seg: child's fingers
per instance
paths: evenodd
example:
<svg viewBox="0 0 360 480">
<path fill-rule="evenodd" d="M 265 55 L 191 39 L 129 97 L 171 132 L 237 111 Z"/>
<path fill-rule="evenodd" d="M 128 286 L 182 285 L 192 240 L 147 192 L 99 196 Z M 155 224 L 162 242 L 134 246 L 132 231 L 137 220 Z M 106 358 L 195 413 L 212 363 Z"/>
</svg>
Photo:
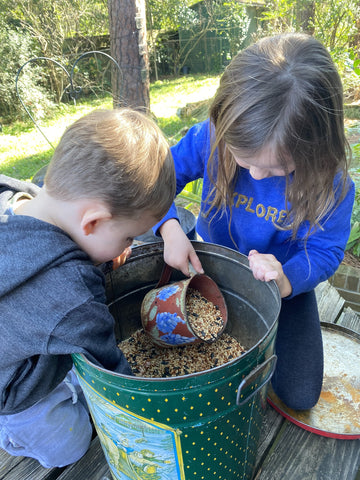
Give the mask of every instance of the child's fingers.
<svg viewBox="0 0 360 480">
<path fill-rule="evenodd" d="M 194 249 L 190 254 L 189 257 L 190 262 L 193 267 L 196 271 L 198 273 L 203 274 L 204 272 L 202 265 Z"/>
<path fill-rule="evenodd" d="M 279 272 L 277 271 L 270 271 L 265 273 L 264 280 L 267 282 L 273 280 L 277 280 L 279 277 Z"/>
<path fill-rule="evenodd" d="M 279 278 L 281 265 L 276 259 L 273 255 L 268 255 L 260 254 L 255 250 L 249 251 L 249 265 L 252 271 L 255 278 L 259 280 L 264 281 L 276 280 Z"/>
</svg>

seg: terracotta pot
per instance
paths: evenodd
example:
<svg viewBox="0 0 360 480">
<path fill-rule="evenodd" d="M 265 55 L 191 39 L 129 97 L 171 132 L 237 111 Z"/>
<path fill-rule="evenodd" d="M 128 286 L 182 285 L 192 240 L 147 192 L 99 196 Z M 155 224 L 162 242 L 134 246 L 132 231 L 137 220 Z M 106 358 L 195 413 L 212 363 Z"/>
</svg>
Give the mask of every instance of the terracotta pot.
<svg viewBox="0 0 360 480">
<path fill-rule="evenodd" d="M 225 329 L 227 322 L 227 307 L 223 296 L 217 285 L 211 278 L 206 275 L 194 274 L 189 278 L 169 284 L 165 284 L 170 276 L 172 270 L 166 265 L 157 288 L 150 290 L 145 296 L 141 306 L 141 317 L 143 328 L 151 337 L 154 343 L 161 346 L 178 346 L 197 343 L 204 341 L 210 343 L 216 340 Z M 186 304 L 186 298 L 189 288 L 196 290 L 205 298 L 216 306 L 222 319 L 222 327 L 213 335 L 210 338 L 198 335 L 193 327 L 187 313 Z"/>
</svg>

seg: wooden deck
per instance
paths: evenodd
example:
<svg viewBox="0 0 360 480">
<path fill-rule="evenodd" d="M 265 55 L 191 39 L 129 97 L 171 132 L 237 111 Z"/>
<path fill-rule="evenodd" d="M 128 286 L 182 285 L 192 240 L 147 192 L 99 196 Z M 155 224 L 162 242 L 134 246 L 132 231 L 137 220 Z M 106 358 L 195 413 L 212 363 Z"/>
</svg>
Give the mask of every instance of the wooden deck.
<svg viewBox="0 0 360 480">
<path fill-rule="evenodd" d="M 317 435 L 304 430 L 289 422 L 268 405 L 264 419 L 258 452 L 254 480 L 360 480 L 360 440 L 338 440 Z M 100 446 L 97 436 L 93 441 L 88 452 L 80 461 L 64 469 L 44 469 L 37 461 L 22 457 L 12 457 L 0 449 L 0 480 L 112 480 L 111 475 Z M 317 295 L 321 319 L 323 321 L 337 323 L 360 333 L 360 317 L 350 309 L 344 307 L 344 301 L 327 281 L 317 287 Z"/>
</svg>

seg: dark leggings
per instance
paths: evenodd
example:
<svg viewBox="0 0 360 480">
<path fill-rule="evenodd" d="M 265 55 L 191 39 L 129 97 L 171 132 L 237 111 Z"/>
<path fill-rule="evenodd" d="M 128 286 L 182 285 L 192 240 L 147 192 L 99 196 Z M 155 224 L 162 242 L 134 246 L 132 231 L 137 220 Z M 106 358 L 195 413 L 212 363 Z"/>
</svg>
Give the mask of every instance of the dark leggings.
<svg viewBox="0 0 360 480">
<path fill-rule="evenodd" d="M 294 409 L 303 410 L 313 407 L 319 399 L 321 391 L 323 376 L 323 347 L 319 317 L 315 293 L 311 291 L 297 296 L 288 300 L 282 300 L 282 306 L 280 311 L 278 329 L 275 347 L 277 358 L 277 365 L 272 380 L 273 389 L 280 399 L 289 407 Z"/>
</svg>

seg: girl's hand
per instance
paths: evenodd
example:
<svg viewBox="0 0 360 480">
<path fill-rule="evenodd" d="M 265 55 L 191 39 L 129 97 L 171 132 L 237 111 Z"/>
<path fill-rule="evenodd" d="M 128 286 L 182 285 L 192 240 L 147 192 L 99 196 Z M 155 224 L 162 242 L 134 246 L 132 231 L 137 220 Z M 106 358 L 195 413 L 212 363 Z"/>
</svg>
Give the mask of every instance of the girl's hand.
<svg viewBox="0 0 360 480">
<path fill-rule="evenodd" d="M 284 273 L 281 263 L 277 260 L 275 256 L 271 254 L 261 254 L 255 250 L 251 250 L 248 255 L 249 265 L 253 273 L 255 279 L 267 282 L 274 279 L 279 289 L 281 297 L 282 298 L 289 296 L 292 291 L 292 287 L 288 279 Z"/>
<path fill-rule="evenodd" d="M 168 265 L 181 271 L 185 276 L 190 276 L 189 267 L 189 261 L 198 273 L 204 273 L 201 263 L 191 243 L 179 223 L 176 219 L 170 219 L 163 224 L 160 228 L 160 233 L 164 241 L 164 260 Z"/>
</svg>

